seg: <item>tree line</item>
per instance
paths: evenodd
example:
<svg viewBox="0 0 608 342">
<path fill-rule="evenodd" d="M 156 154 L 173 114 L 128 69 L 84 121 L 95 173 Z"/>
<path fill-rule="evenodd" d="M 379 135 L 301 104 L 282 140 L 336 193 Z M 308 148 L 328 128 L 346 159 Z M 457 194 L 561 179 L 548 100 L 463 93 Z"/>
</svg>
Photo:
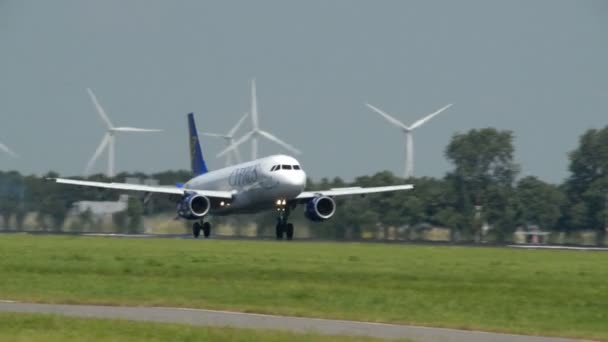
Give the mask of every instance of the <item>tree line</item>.
<svg viewBox="0 0 608 342">
<path fill-rule="evenodd" d="M 337 212 L 331 220 L 318 224 L 308 223 L 316 237 L 360 239 L 364 231 L 371 229 L 387 230 L 391 227 L 437 226 L 450 228 L 454 240 L 474 240 L 482 234 L 485 227 L 491 227 L 490 233 L 496 241 L 509 241 L 518 227 L 538 227 L 546 231 L 571 232 L 589 230 L 596 232 L 597 242 L 603 244 L 608 224 L 608 126 L 602 129 L 590 129 L 581 136 L 577 148 L 569 154 L 569 177 L 561 184 L 551 184 L 533 176 L 520 177 L 520 167 L 514 160 L 513 132 L 494 128 L 476 129 L 454 135 L 445 150 L 445 156 L 454 167 L 442 178 L 421 177 L 404 180 L 385 170 L 370 176 L 362 176 L 349 183 L 339 178 L 330 179 L 309 180 L 307 187 L 313 189 L 352 186 L 378 186 L 411 183 L 417 187 L 414 191 L 341 199 L 337 200 Z M 72 203 L 83 200 L 116 200 L 118 194 L 112 191 L 60 185 L 45 179 L 59 176 L 52 171 L 41 177 L 33 175 L 24 176 L 14 171 L 0 173 L 0 214 L 5 228 L 11 221 L 17 230 L 23 228 L 23 220 L 28 213 L 35 213 L 39 226 L 54 230 L 62 230 Z M 131 198 L 126 211 L 115 215 L 114 221 L 117 227 L 127 227 L 128 232 L 135 232 L 142 227 L 141 216 L 161 212 L 174 213 L 178 198 L 155 194 L 143 203 L 142 198 Z M 113 179 L 122 182 L 126 177 L 153 178 L 166 185 L 182 183 L 191 177 L 188 171 L 166 171 L 152 174 L 121 173 Z M 254 219 L 261 224 L 272 227 L 275 213 L 270 212 L 253 217 L 238 217 L 230 219 L 237 224 Z M 102 175 L 94 175 L 87 179 L 99 181 L 110 181 Z M 88 213 L 82 213 L 81 221 L 86 222 Z M 302 219 L 293 214 L 295 220 Z"/>
</svg>

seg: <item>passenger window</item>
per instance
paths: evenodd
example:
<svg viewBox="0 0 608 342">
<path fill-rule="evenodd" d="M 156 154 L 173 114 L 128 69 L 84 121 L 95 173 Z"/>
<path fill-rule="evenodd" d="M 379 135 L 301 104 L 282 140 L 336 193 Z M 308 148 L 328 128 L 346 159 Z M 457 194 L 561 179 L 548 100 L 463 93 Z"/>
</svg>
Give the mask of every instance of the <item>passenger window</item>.
<svg viewBox="0 0 608 342">
<path fill-rule="evenodd" d="M 296 170 L 300 170 L 301 169 L 299 165 L 293 165 L 293 169 Z"/>
<path fill-rule="evenodd" d="M 292 166 L 290 165 L 282 165 L 282 169 L 285 170 L 291 170 L 292 168 Z"/>
</svg>

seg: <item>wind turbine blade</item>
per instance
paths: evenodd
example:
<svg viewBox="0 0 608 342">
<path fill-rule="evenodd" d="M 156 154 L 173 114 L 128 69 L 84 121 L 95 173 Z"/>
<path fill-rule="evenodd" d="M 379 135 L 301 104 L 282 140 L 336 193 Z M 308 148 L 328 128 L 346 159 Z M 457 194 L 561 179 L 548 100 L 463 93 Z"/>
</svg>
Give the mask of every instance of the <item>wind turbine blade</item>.
<svg viewBox="0 0 608 342">
<path fill-rule="evenodd" d="M 249 114 L 249 113 L 246 112 L 239 120 L 230 130 L 227 134 L 226 136 L 231 137 L 233 136 L 243 123 Z"/>
<path fill-rule="evenodd" d="M 417 128 L 418 127 L 419 127 L 430 120 L 434 117 L 447 109 L 452 106 L 452 104 L 448 104 L 435 112 L 430 114 L 419 120 L 413 123 L 410 127 L 412 130 Z"/>
<path fill-rule="evenodd" d="M 259 126 L 258 123 L 258 116 L 257 99 L 257 95 L 255 79 L 253 79 L 251 85 L 251 110 L 252 128 L 253 130 L 257 130 Z"/>
<path fill-rule="evenodd" d="M 17 157 L 18 155 L 7 146 L 0 142 L 0 150 L 8 154 L 13 157 Z"/>
<path fill-rule="evenodd" d="M 232 136 L 221 134 L 214 133 L 210 133 L 202 132 L 204 133 L 199 133 L 200 135 L 205 136 L 219 138 L 229 139 Z"/>
<path fill-rule="evenodd" d="M 401 128 L 405 130 L 409 130 L 410 128 L 406 126 L 401 122 L 385 112 L 376 107 L 375 107 L 370 104 L 365 105 L 373 111 L 379 114 L 383 117 L 390 123 Z"/>
<path fill-rule="evenodd" d="M 99 115 L 102 119 L 102 120 L 106 125 L 108 129 L 112 129 L 113 125 L 109 118 L 100 104 L 97 99 L 97 98 L 93 92 L 90 88 L 87 88 L 87 91 Z"/>
<path fill-rule="evenodd" d="M 271 134 L 267 132 L 263 131 L 258 131 L 258 135 L 259 134 L 267 139 L 272 141 L 295 154 L 301 154 L 301 151 L 300 151 L 294 147 L 288 144 Z"/>
<path fill-rule="evenodd" d="M 108 143 L 110 139 L 110 134 L 106 133 L 102 139 L 100 144 L 98 146 L 93 155 L 87 164 L 85 169 L 85 173 L 86 175 L 90 174 L 92 168 L 95 162 L 99 157 L 105 148 Z"/>
<path fill-rule="evenodd" d="M 117 128 L 113 128 L 110 130 L 117 132 L 160 132 L 163 130 L 159 129 L 149 129 L 130 127 L 115 127 Z"/>
<path fill-rule="evenodd" d="M 223 156 L 239 146 L 240 145 L 248 140 L 253 136 L 254 132 L 255 131 L 251 131 L 226 148 L 216 155 L 216 157 L 220 157 Z"/>
</svg>

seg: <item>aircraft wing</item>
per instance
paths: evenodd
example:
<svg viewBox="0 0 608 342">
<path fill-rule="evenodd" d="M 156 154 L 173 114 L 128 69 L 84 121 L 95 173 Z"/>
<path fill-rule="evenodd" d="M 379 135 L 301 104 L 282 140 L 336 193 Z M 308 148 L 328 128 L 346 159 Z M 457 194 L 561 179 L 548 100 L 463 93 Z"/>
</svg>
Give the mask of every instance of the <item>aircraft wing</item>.
<svg viewBox="0 0 608 342">
<path fill-rule="evenodd" d="M 90 181 L 86 181 L 58 178 L 52 178 L 56 183 L 92 187 L 111 189 L 129 191 L 137 191 L 151 193 L 158 193 L 182 195 L 186 193 L 196 193 L 200 195 L 212 198 L 227 199 L 231 199 L 233 195 L 232 192 L 226 191 L 205 190 L 201 190 L 182 188 L 167 186 L 152 186 L 135 184 L 119 183 L 110 183 Z"/>
<path fill-rule="evenodd" d="M 366 194 L 388 192 L 410 190 L 414 188 L 414 186 L 410 184 L 405 185 L 386 186 L 380 187 L 357 187 L 339 188 L 335 188 L 327 190 L 313 191 L 306 191 L 297 196 L 296 199 L 307 199 L 319 196 L 327 196 L 331 197 L 340 196 L 365 195 Z"/>
</svg>

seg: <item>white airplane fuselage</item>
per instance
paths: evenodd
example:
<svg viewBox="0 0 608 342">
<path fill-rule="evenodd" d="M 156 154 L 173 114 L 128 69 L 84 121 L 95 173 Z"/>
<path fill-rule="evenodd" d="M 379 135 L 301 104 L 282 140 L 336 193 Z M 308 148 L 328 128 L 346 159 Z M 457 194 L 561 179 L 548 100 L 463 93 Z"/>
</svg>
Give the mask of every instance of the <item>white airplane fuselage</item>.
<svg viewBox="0 0 608 342">
<path fill-rule="evenodd" d="M 306 175 L 300 164 L 295 158 L 284 155 L 271 156 L 209 172 L 194 178 L 184 184 L 185 189 L 227 191 L 234 193 L 233 199 L 229 201 L 222 201 L 220 205 L 215 205 L 211 207 L 209 214 L 218 216 L 243 213 L 251 213 L 274 208 L 279 200 L 283 205 L 296 198 L 304 189 L 306 185 Z"/>
</svg>

